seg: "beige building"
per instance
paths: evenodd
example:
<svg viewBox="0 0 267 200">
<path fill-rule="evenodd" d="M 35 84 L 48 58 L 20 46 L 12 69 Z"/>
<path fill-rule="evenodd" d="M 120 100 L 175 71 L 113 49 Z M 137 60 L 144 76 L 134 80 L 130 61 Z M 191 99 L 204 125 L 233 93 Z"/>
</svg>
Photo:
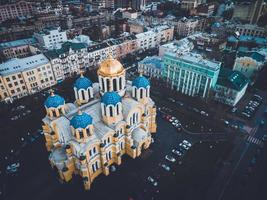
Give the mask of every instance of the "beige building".
<svg viewBox="0 0 267 200">
<path fill-rule="evenodd" d="M 36 92 L 46 88 L 50 87 L 56 83 L 50 62 L 43 54 L 36 55 L 20 59 L 13 59 L 4 63 L 0 64 L 0 70 L 1 82 L 0 84 L 1 90 L 0 94 L 1 100 L 11 101 Z"/>
<path fill-rule="evenodd" d="M 76 99 L 76 103 L 66 103 L 64 99 L 58 95 L 52 93 L 44 103 L 47 114 L 43 121 L 43 128 L 47 149 L 50 153 L 49 159 L 51 166 L 57 170 L 61 179 L 67 182 L 71 180 L 75 174 L 82 177 L 83 184 L 86 190 L 89 190 L 95 178 L 101 174 L 108 176 L 112 165 L 120 165 L 122 161 L 122 157 L 127 155 L 133 158 L 139 157 L 143 150 L 150 146 L 152 139 L 152 133 L 156 133 L 156 108 L 154 103 L 150 96 L 150 85 L 149 80 L 142 76 L 137 77 L 132 83 L 125 80 L 126 71 L 121 64 L 121 63 L 111 57 L 101 62 L 98 72 L 99 83 L 93 83 L 82 75 L 74 84 L 74 92 Z"/>
</svg>

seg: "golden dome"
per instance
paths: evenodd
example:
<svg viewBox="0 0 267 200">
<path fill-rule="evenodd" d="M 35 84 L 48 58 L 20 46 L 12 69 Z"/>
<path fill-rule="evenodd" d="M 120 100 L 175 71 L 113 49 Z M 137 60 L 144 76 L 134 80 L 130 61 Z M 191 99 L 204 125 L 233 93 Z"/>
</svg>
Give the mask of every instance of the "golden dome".
<svg viewBox="0 0 267 200">
<path fill-rule="evenodd" d="M 113 58 L 110 55 L 107 59 L 100 63 L 100 66 L 98 70 L 98 73 L 105 76 L 111 76 L 116 75 L 121 73 L 125 70 L 121 63 L 117 60 Z"/>
</svg>

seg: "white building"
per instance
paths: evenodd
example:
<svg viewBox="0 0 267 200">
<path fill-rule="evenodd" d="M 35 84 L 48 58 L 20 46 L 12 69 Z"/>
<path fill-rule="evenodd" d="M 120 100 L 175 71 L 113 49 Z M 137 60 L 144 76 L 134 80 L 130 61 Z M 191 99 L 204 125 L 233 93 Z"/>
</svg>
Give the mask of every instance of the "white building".
<svg viewBox="0 0 267 200">
<path fill-rule="evenodd" d="M 193 9 L 191 8 L 195 8 L 199 5 L 203 3 L 206 3 L 206 0 L 182 0 L 181 3 L 181 8 L 188 10 Z"/>
<path fill-rule="evenodd" d="M 240 100 L 244 95 L 248 86 L 249 80 L 241 73 L 237 71 L 233 71 L 229 69 L 225 68 L 221 68 L 217 82 L 214 90 L 215 94 L 214 98 L 215 100 L 227 105 L 231 106 L 235 106 Z"/>
<path fill-rule="evenodd" d="M 250 36 L 259 37 L 265 37 L 267 30 L 266 28 L 260 27 L 256 25 L 252 24 L 238 24 L 235 26 L 235 30 L 239 32 L 240 35 Z"/>
<path fill-rule="evenodd" d="M 179 54 L 188 52 L 187 53 L 191 52 L 194 48 L 194 47 L 193 43 L 186 38 L 183 39 L 162 45 L 159 48 L 159 56 L 162 57 L 163 57 L 166 52 L 170 52 Z"/>
<path fill-rule="evenodd" d="M 153 28 L 146 32 L 140 33 L 136 35 L 137 39 L 137 44 L 139 49 L 146 50 L 152 48 L 158 47 L 159 45 L 173 40 L 174 28 L 174 27 L 166 25 L 160 25 L 162 26 L 157 26 Z"/>
<path fill-rule="evenodd" d="M 42 48 L 49 49 L 56 49 L 60 48 L 61 44 L 67 41 L 67 38 L 66 31 L 61 31 L 60 27 L 56 29 L 45 29 L 42 31 L 38 33 L 34 33 L 34 36 L 37 40 Z"/>
</svg>

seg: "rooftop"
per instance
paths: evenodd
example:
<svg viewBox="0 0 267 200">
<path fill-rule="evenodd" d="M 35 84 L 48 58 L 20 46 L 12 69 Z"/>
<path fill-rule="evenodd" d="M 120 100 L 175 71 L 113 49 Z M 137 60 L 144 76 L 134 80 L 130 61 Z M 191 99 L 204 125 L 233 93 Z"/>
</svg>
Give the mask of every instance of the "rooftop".
<svg viewBox="0 0 267 200">
<path fill-rule="evenodd" d="M 249 81 L 242 73 L 238 71 L 234 71 L 226 68 L 221 68 L 218 78 L 217 83 L 219 85 L 221 85 L 235 90 L 240 91 L 247 85 Z"/>
<path fill-rule="evenodd" d="M 0 43 L 0 49 L 4 49 L 9 48 L 20 46 L 29 45 L 36 44 L 37 42 L 38 41 L 34 38 L 28 38 L 26 39 L 22 39 L 13 41 Z"/>
<path fill-rule="evenodd" d="M 30 69 L 35 68 L 41 65 L 43 65 L 49 63 L 49 60 L 43 55 L 45 54 L 40 54 L 36 55 L 24 58 L 15 58 L 8 61 L 4 63 L 0 64 L 0 75 L 7 75 L 24 71 Z"/>
<path fill-rule="evenodd" d="M 165 54 L 165 56 L 169 56 L 174 57 L 178 60 L 181 60 L 185 62 L 197 65 L 199 65 L 206 68 L 207 69 L 211 70 L 216 71 L 220 69 L 221 63 L 216 61 L 212 61 L 205 58 L 202 58 L 204 57 L 200 54 L 196 53 L 189 52 L 191 53 L 182 53 L 176 54 L 178 53 L 171 53 L 169 52 Z"/>
<path fill-rule="evenodd" d="M 161 58 L 156 56 L 151 56 L 153 57 L 147 57 L 138 63 L 143 64 L 147 64 L 152 65 L 156 68 L 158 69 L 162 69 L 163 67 L 162 59 Z"/>
</svg>

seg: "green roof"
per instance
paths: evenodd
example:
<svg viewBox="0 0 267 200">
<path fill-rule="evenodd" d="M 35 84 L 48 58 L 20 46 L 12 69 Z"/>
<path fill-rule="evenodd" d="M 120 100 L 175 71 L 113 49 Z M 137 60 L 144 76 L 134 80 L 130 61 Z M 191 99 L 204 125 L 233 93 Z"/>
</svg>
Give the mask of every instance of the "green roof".
<svg viewBox="0 0 267 200">
<path fill-rule="evenodd" d="M 232 70 L 225 68 L 221 68 L 217 82 L 218 85 L 221 85 L 235 90 L 240 91 L 249 83 L 249 79 L 240 72 L 238 71 Z"/>
<path fill-rule="evenodd" d="M 78 43 L 66 42 L 64 43 L 63 43 L 61 48 L 59 49 L 50 50 L 45 53 L 46 56 L 53 59 L 54 58 L 60 57 L 58 56 L 64 54 L 65 54 L 69 52 L 70 48 L 71 49 L 75 51 L 87 48 L 85 44 L 83 43 Z"/>
</svg>

